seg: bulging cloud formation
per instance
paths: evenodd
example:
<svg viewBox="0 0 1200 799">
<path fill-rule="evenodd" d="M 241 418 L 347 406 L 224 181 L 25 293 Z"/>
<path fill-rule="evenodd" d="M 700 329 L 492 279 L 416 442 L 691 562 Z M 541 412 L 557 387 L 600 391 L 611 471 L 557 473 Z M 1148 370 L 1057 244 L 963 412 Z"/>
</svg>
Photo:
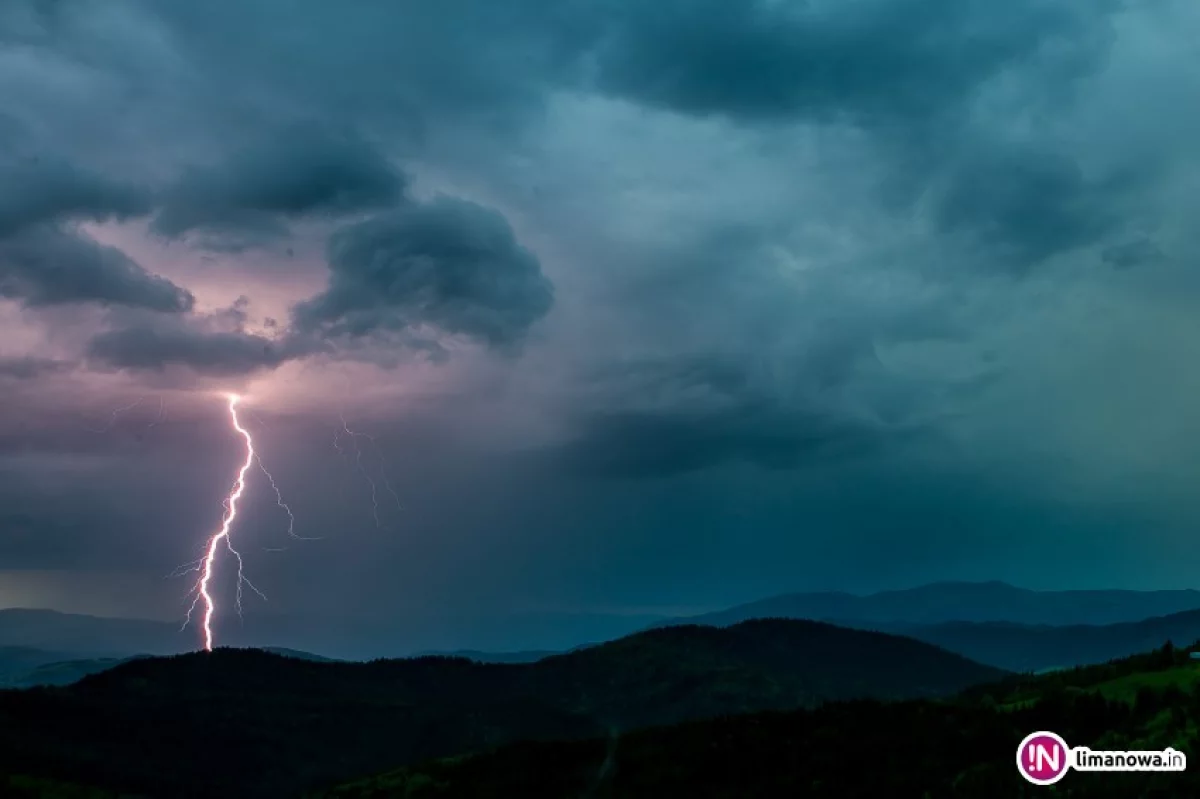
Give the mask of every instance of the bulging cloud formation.
<svg viewBox="0 0 1200 799">
<path fill-rule="evenodd" d="M 360 140 L 327 138 L 310 128 L 298 128 L 297 140 L 276 150 L 239 155 L 211 173 L 188 172 L 170 192 L 152 227 L 159 233 L 175 235 L 194 229 L 216 234 L 273 233 L 283 221 L 309 215 L 344 216 L 382 206 L 397 206 L 380 215 L 344 226 L 331 235 L 326 253 L 330 274 L 326 290 L 294 306 L 292 325 L 272 337 L 246 332 L 244 309 L 231 329 L 221 329 L 218 323 L 229 316 L 170 319 L 147 316 L 131 322 L 123 319 L 91 340 L 86 353 L 88 362 L 99 368 L 149 372 L 182 366 L 203 377 L 240 376 L 274 368 L 292 359 L 372 344 L 412 351 L 436 361 L 447 357 L 441 339 L 462 338 L 494 351 L 515 352 L 531 326 L 552 308 L 554 292 L 535 255 L 520 245 L 503 215 L 472 202 L 446 197 L 423 203 L 404 199 L 404 175 Z"/>
<path fill-rule="evenodd" d="M 162 371 L 173 366 L 185 367 L 202 376 L 213 377 L 239 376 L 274 368 L 292 358 L 306 353 L 299 351 L 289 342 L 280 342 L 247 332 L 212 330 L 202 323 L 175 318 L 165 319 L 159 318 L 125 326 L 99 334 L 89 342 L 87 354 L 93 364 L 104 367 L 137 371 Z"/>
<path fill-rule="evenodd" d="M 1104 49 L 1109 13 L 1118 4 L 1066 1 L 1049 4 L 1028 0 L 996 4 L 982 0 L 891 0 L 844 3 L 791 3 L 768 0 L 667 2 L 614 4 L 611 30 L 596 42 L 596 80 L 601 90 L 690 114 L 721 115 L 748 122 L 779 121 L 791 118 L 849 118 L 870 127 L 919 122 L 957 111 L 979 85 L 1002 70 L 1034 57 L 1050 42 L 1061 49 L 1055 54 L 1059 68 L 1074 73 L 1089 66 Z"/>
<path fill-rule="evenodd" d="M 414 204 L 340 230 L 330 239 L 328 257 L 331 274 L 327 290 L 297 306 L 294 313 L 296 328 L 330 337 L 358 338 L 390 331 L 431 329 L 441 334 L 464 337 L 494 348 L 511 348 L 521 340 L 532 325 L 550 310 L 554 295 L 551 283 L 543 274 L 537 257 L 519 244 L 506 220 L 497 212 L 463 200 L 441 198 L 425 204 Z"/>
<path fill-rule="evenodd" d="M 32 356 L 5 356 L 0 358 L 0 379 L 28 380 L 65 371 L 71 368 L 71 364 L 57 360 Z"/>
<path fill-rule="evenodd" d="M 1029 269 L 1048 257 L 1104 241 L 1129 222 L 1130 212 L 1121 206 L 1129 181 L 1114 177 L 1097 179 L 1086 176 L 1075 161 L 1063 154 L 1031 148 L 1009 147 L 971 155 L 952 169 L 947 188 L 938 201 L 935 217 L 942 230 L 949 234 L 969 234 L 979 246 L 988 249 L 998 262 L 1020 270 Z"/>
<path fill-rule="evenodd" d="M 144 215 L 153 207 L 150 194 L 142 188 L 77 168 L 66 161 L 49 158 L 27 157 L 0 165 L 0 238 L 31 227 L 70 220 L 106 221 L 112 219 L 121 220 Z"/>
<path fill-rule="evenodd" d="M 153 208 L 150 193 L 139 187 L 79 168 L 62 159 L 27 157 L 0 163 L 0 297 L 14 299 L 31 308 L 78 303 L 125 306 L 171 313 L 190 311 L 194 301 L 191 293 L 162 277 L 152 274 L 116 248 L 100 244 L 76 226 L 77 222 L 102 222 L 142 216 Z"/>
<path fill-rule="evenodd" d="M 267 357 L 246 357 L 260 342 L 224 338 L 210 350 L 230 355 L 230 369 L 267 368 L 307 352 L 318 338 L 356 345 L 391 334 L 392 344 L 438 351 L 438 336 L 461 337 L 494 349 L 513 349 L 554 304 L 553 286 L 498 213 L 462 200 L 415 201 L 408 196 L 410 180 L 380 147 L 389 138 L 410 148 L 447 120 L 505 136 L 553 91 L 606 96 L 695 118 L 720 117 L 745 128 L 798 123 L 846 123 L 895 146 L 916 169 L 917 195 L 934 179 L 944 186 L 932 219 L 943 232 L 979 243 L 989 258 L 1016 272 L 1036 260 L 1099 241 L 1116 225 L 1106 183 L 1083 175 L 1074 161 L 990 142 L 970 143 L 973 96 L 1003 74 L 1042 74 L 1054 95 L 1101 62 L 1111 42 L 1113 3 L 1011 4 L 914 0 L 800 6 L 769 1 L 630 4 L 590 0 L 568 6 L 527 0 L 500 9 L 478 0 L 459 0 L 437 10 L 369 3 L 349 18 L 318 3 L 300 3 L 280 36 L 279 5 L 263 2 L 214 4 L 199 16 L 183 6 L 152 12 L 132 4 L 116 4 L 97 26 L 76 8 L 45 15 L 31 7 L 0 20 L 6 36 L 40 49 L 54 67 L 92 87 L 89 57 L 109 60 L 113 80 L 138 83 L 167 110 L 163 131 L 199 113 L 198 155 L 171 154 L 141 185 L 66 166 L 64 161 L 13 162 L 11 183 L 27 185 L 19 199 L 0 201 L 0 235 L 42 222 L 125 220 L 146 215 L 156 235 L 231 252 L 288 235 L 298 223 L 350 221 L 328 242 L 329 287 L 295 306 L 293 325 Z M 73 288 L 48 289 L 25 249 L 14 243 L 2 291 L 32 306 L 90 300 L 179 314 L 194 307 L 192 295 L 105 248 L 84 259 L 86 237 L 74 230 Z M 140 354 L 139 369 L 176 353 L 215 369 L 194 346 L 206 325 L 154 322 L 157 345 Z M 121 364 L 135 337 L 115 327 L 93 342 L 92 358 Z M 32 142 L 30 119 L 44 126 L 63 118 L 43 108 L 13 121 Z M 954 155 L 951 173 L 928 161 L 932 153 Z"/>
<path fill-rule="evenodd" d="M 115 324 L 89 341 L 86 353 L 87 362 L 94 368 L 102 370 L 126 370 L 134 372 L 162 372 L 182 368 L 196 376 L 218 378 L 245 376 L 276 368 L 289 360 L 312 354 L 322 347 L 319 342 L 290 335 L 286 331 L 270 336 L 248 331 L 250 298 L 242 295 L 231 306 L 211 313 L 172 316 L 134 311 L 116 315 Z"/>
<path fill-rule="evenodd" d="M 202 376 L 221 377 L 270 370 L 287 361 L 330 349 L 330 342 L 407 331 L 390 343 L 442 357 L 438 336 L 460 336 L 495 349 L 513 349 L 531 324 L 549 311 L 554 293 L 535 256 L 520 246 L 502 215 L 473 203 L 445 198 L 424 205 L 407 199 L 408 177 L 373 145 L 352 132 L 310 123 L 281 126 L 207 167 L 189 166 L 160 191 L 147 191 L 57 162 L 10 164 L 0 199 L 0 296 L 18 300 L 29 309 L 83 302 L 179 316 L 117 315 L 87 344 L 86 362 L 96 368 L 151 372 L 180 366 Z M 196 302 L 191 292 L 143 268 L 118 248 L 97 242 L 76 223 L 118 221 L 150 216 L 150 231 L 169 240 L 201 235 L 198 245 L 239 248 L 289 234 L 289 224 L 304 220 L 335 220 L 383 210 L 385 214 L 346 226 L 334 234 L 327 249 L 331 274 L 328 290 L 296 306 L 295 326 L 270 337 L 245 331 L 244 318 L 231 329 L 221 329 L 212 315 L 189 316 Z"/>
<path fill-rule="evenodd" d="M 15 299 L 32 308 L 79 303 L 125 306 L 167 313 L 183 313 L 193 308 L 194 298 L 190 292 L 166 279 L 148 272 L 119 249 L 98 243 L 79 231 L 54 227 L 36 227 L 0 238 L 0 296 Z"/>
<path fill-rule="evenodd" d="M 881 446 L 901 432 L 865 416 L 855 418 L 832 407 L 786 401 L 772 394 L 748 365 L 709 357 L 626 365 L 625 374 L 599 376 L 599 391 L 587 406 L 579 407 L 574 436 L 555 456 L 566 469 L 581 474 L 617 478 L 660 476 L 693 472 L 735 461 L 770 469 L 788 470 L 820 464 L 829 465 L 845 455 L 858 455 Z"/>
<path fill-rule="evenodd" d="M 193 231 L 221 234 L 284 235 L 287 231 L 282 222 L 308 216 L 336 216 L 391 207 L 403 198 L 407 180 L 375 147 L 351 133 L 336 133 L 312 123 L 284 127 L 229 156 L 225 161 L 207 168 L 191 167 L 164 194 L 161 210 L 156 215 L 151 229 L 166 237 L 178 237 Z"/>
</svg>

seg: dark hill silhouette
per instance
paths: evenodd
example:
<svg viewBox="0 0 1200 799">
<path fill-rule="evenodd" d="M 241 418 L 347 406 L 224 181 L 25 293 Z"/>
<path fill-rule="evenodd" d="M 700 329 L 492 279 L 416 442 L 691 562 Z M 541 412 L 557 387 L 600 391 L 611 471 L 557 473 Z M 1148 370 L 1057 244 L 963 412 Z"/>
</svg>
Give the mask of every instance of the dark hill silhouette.
<svg viewBox="0 0 1200 799">
<path fill-rule="evenodd" d="M 469 757 L 432 762 L 354 781 L 319 795 L 331 799 L 479 799 L 510 796 L 524 799 L 692 797 L 718 799 L 799 796 L 856 799 L 860 797 L 964 797 L 986 799 L 1066 794 L 1077 799 L 1123 798 L 1190 799 L 1200 795 L 1200 772 L 1100 774 L 1070 773 L 1056 789 L 1036 788 L 1022 781 L 1012 762 L 1017 743 L 1031 730 L 1052 729 L 1073 744 L 1120 750 L 1174 748 L 1189 755 L 1200 747 L 1200 665 L 1190 661 L 1186 652 L 1164 649 L 1121 662 L 1034 678 L 1015 678 L 969 690 L 952 701 L 852 702 L 826 704 L 816 709 L 741 715 L 608 735 L 585 741 L 519 742 Z"/>
<path fill-rule="evenodd" d="M 0 646 L 0 674 L 6 674 L 23 671 L 41 664 L 70 657 L 70 655 L 65 653 L 23 646 Z"/>
<path fill-rule="evenodd" d="M 1200 590 L 1149 591 L 1103 590 L 1065 591 L 1033 591 L 995 582 L 941 582 L 904 590 L 888 591 L 863 596 L 836 592 L 786 594 L 707 614 L 670 620 L 654 625 L 695 624 L 725 626 L 754 618 L 804 618 L 827 621 L 847 627 L 896 623 L 927 624 L 961 621 L 1059 625 L 1095 624 L 1099 625 L 1133 621 L 1190 610 L 1200 610 Z"/>
<path fill-rule="evenodd" d="M 935 645 L 980 663 L 1012 671 L 1039 671 L 1100 663 L 1156 648 L 1169 641 L 1179 646 L 1186 646 L 1200 640 L 1200 611 L 1185 611 L 1176 614 L 1108 625 L 1031 625 L 1006 622 L 948 622 L 930 625 L 899 623 L 851 622 L 852 627 L 906 636 Z M 463 655 L 482 662 L 519 662 L 543 659 L 553 653 L 523 653 L 497 654 L 470 652 Z"/>
<path fill-rule="evenodd" d="M 339 659 L 327 657 L 299 650 L 283 647 L 262 647 L 262 651 L 286 657 L 317 662 L 340 662 Z"/>
<path fill-rule="evenodd" d="M 443 651 L 436 650 L 417 653 L 417 657 L 431 656 L 464 658 L 483 663 L 531 663 L 555 655 L 562 654 L 562 652 L 547 650 L 535 650 L 500 652 L 488 652 L 477 650 L 457 650 Z"/>
<path fill-rule="evenodd" d="M 314 662 L 248 649 L 133 660 L 65 687 L 0 692 L 0 770 L 171 797 L 299 795 L 303 790 L 429 758 L 478 750 L 519 739 L 578 739 L 645 724 L 662 724 L 737 712 L 812 706 L 828 700 L 862 697 L 905 698 L 943 695 L 1001 676 L 1000 672 L 920 642 L 885 634 L 842 629 L 815 622 L 777 620 L 754 622 L 726 629 L 683 627 L 648 632 L 530 664 L 483 664 L 451 657 L 367 662 Z"/>
<path fill-rule="evenodd" d="M 77 653 L 56 652 L 27 647 L 0 646 L 0 688 L 24 688 L 36 686 L 69 685 L 88 675 L 105 671 L 134 658 L 150 657 L 144 653 L 125 657 L 111 656 L 88 656 Z M 333 663 L 332 659 L 297 650 L 273 647 L 263 649 L 280 656 Z"/>
<path fill-rule="evenodd" d="M 78 655 L 63 652 L 46 650 L 23 646 L 0 646 L 0 687 L 19 686 L 24 685 L 24 679 L 30 672 L 48 664 L 76 659 Z"/>
<path fill-rule="evenodd" d="M 897 698 L 947 695 L 959 686 L 986 681 L 979 664 L 911 639 L 799 620 L 766 619 L 749 621 L 726 629 L 698 626 L 664 628 L 537 661 L 522 672 L 533 679 L 529 687 L 561 686 L 563 700 L 585 692 L 593 699 L 590 711 L 605 722 L 623 727 L 774 707 L 809 706 L 835 699 L 853 697 Z"/>
<path fill-rule="evenodd" d="M 20 688 L 39 686 L 62 686 L 76 682 L 86 676 L 112 668 L 132 658 L 88 658 L 60 660 L 40 664 L 22 673 L 12 675 L 5 687 Z"/>
<path fill-rule="evenodd" d="M 1156 648 L 1169 641 L 1178 646 L 1188 646 L 1200 640 L 1200 611 L 1187 611 L 1138 621 L 1107 625 L 1075 625 L 1067 626 L 1025 625 L 1000 622 L 952 622 L 936 625 L 890 625 L 882 629 L 937 645 L 977 661 L 1013 671 L 1035 671 L 1101 663 Z"/>
</svg>

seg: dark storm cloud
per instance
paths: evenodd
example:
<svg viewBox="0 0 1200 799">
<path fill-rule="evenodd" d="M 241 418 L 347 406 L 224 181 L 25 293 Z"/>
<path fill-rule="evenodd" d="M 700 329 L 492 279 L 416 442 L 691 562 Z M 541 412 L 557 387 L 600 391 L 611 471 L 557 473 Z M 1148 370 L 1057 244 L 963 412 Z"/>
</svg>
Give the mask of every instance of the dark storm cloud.
<svg viewBox="0 0 1200 799">
<path fill-rule="evenodd" d="M 685 473 L 736 461 L 746 462 L 769 469 L 792 469 L 817 462 L 828 463 L 837 457 L 869 452 L 882 441 L 883 433 L 863 424 L 856 424 L 828 415 L 791 410 L 771 401 L 749 402 L 744 404 L 702 411 L 689 410 L 600 412 L 584 420 L 579 436 L 557 453 L 562 463 L 574 473 L 610 477 L 648 477 Z"/>
<path fill-rule="evenodd" d="M 911 432 L 903 421 L 893 425 L 820 402 L 818 396 L 772 391 L 758 365 L 712 356 L 608 366 L 593 376 L 590 399 L 574 414 L 569 442 L 552 453 L 554 458 L 576 474 L 612 477 L 652 477 L 697 471 L 729 462 L 745 462 L 773 470 L 796 469 L 808 464 L 868 453 L 890 440 Z"/>
<path fill-rule="evenodd" d="M 1147 238 L 1138 238 L 1133 240 L 1105 248 L 1102 253 L 1102 261 L 1118 269 L 1127 269 L 1147 265 L 1159 264 L 1168 258 L 1155 242 Z"/>
<path fill-rule="evenodd" d="M 91 340 L 87 349 L 88 360 L 95 366 L 135 371 L 162 371 L 170 367 L 183 367 L 203 376 L 216 377 L 238 376 L 275 368 L 290 359 L 309 354 L 312 350 L 297 339 L 271 339 L 238 329 L 215 329 L 204 319 L 181 317 L 161 317 L 142 320 L 101 333 Z"/>
<path fill-rule="evenodd" d="M 300 125 L 283 128 L 229 157 L 224 163 L 207 168 L 192 168 L 165 194 L 164 206 L 153 221 L 153 231 L 172 238 L 196 230 L 221 233 L 268 234 L 285 232 L 281 220 L 313 215 L 330 216 L 376 210 L 392 206 L 403 198 L 407 179 L 371 144 L 349 133 L 331 131 L 314 125 Z"/>
<path fill-rule="evenodd" d="M 195 299 L 189 292 L 166 279 L 148 272 L 118 249 L 101 244 L 75 230 L 41 226 L 0 239 L 0 297 L 20 300 L 27 308 L 88 302 L 175 313 L 191 310 Z"/>
<path fill-rule="evenodd" d="M 1098 70 L 1115 40 L 1112 18 L 1121 3 L 960 0 L 872 0 L 849 3 L 726 2 L 708 1 L 628 4 L 610 16 L 608 33 L 594 44 L 591 77 L 599 91 L 692 116 L 721 116 L 748 127 L 791 122 L 846 122 L 868 133 L 884 168 L 879 197 L 898 211 L 910 210 L 935 187 L 942 187 L 935 213 L 939 232 L 974 243 L 987 261 L 1017 272 L 1051 256 L 1102 241 L 1122 225 L 1122 201 L 1133 187 L 1128 179 L 1085 175 L 1072 158 L 1033 144 L 1022 147 L 1002 145 L 976 112 L 989 87 L 996 87 L 1006 103 L 1019 95 L 1022 114 L 1059 113 L 1080 78 Z"/>
<path fill-rule="evenodd" d="M 499 213 L 470 202 L 443 197 L 429 203 L 409 206 L 379 217 L 341 229 L 330 239 L 328 260 L 332 275 L 327 290 L 296 306 L 294 314 L 297 329 L 307 332 L 319 331 L 327 336 L 363 337 L 376 332 L 433 329 L 443 334 L 462 335 L 492 347 L 503 348 L 518 344 L 532 324 L 548 313 L 553 301 L 553 286 L 542 272 L 538 258 L 519 244 L 506 220 Z"/>
<path fill-rule="evenodd" d="M 1032 0 L 998 3 L 987 0 L 875 0 L 846 3 L 794 3 L 751 0 L 745 2 L 669 0 L 616 6 L 615 21 L 596 51 L 595 77 L 601 89 L 649 104 L 697 115 L 718 114 L 744 120 L 842 116 L 871 123 L 929 117 L 963 102 L 978 85 L 1002 69 L 1036 54 L 1045 45 L 1054 44 L 1068 67 L 1090 62 L 1105 33 L 1105 14 L 1115 3 L 1065 2 L 1049 4 Z"/>
<path fill-rule="evenodd" d="M 1025 148 L 991 148 L 987 153 L 967 159 L 951 171 L 948 188 L 939 200 L 936 213 L 941 230 L 950 234 L 967 234 L 1001 260 L 1023 267 L 1048 257 L 1099 242 L 1126 222 L 1120 203 L 1128 195 L 1128 180 L 1090 180 L 1072 158 L 1054 152 Z"/>
<path fill-rule="evenodd" d="M 0 379 L 11 379 L 24 380 L 65 371 L 71 368 L 73 364 L 59 360 L 29 356 L 0 356 Z"/>
<path fill-rule="evenodd" d="M 500 130 L 543 101 L 545 87 L 561 82 L 585 48 L 598 34 L 595 3 L 525 0 L 497 3 L 486 0 L 450 0 L 435 3 L 383 0 L 362 0 L 351 13 L 321 0 L 216 0 L 201 7 L 177 2 L 158 10 L 178 36 L 184 56 L 204 66 L 216 102 L 245 108 L 249 117 L 263 107 L 282 107 L 285 113 L 318 113 L 329 119 L 368 119 L 386 126 L 408 144 L 426 141 L 438 124 L 452 118 L 478 130 Z"/>
<path fill-rule="evenodd" d="M 178 3 L 162 13 L 183 35 L 189 54 L 206 64 L 228 94 L 249 98 L 256 92 L 281 92 L 306 107 L 392 119 L 419 138 L 437 118 L 468 119 L 481 128 L 539 106 L 551 87 L 600 92 L 687 114 L 722 115 L 746 122 L 839 117 L 870 125 L 930 119 L 962 106 L 979 86 L 1004 70 L 1039 58 L 1046 69 L 1039 78 L 1055 87 L 1095 65 L 1112 41 L 1110 18 L 1120 0 L 1067 0 L 1051 4 L 1030 0 L 866 0 L 843 3 L 800 3 L 771 0 L 666 0 L 641 3 L 618 0 L 516 0 L 506 3 L 460 0 L 437 3 L 363 1 L 349 15 L 316 0 L 243 2 L 224 0 L 200 8 Z"/>
<path fill-rule="evenodd" d="M 634 393 L 648 398 L 671 399 L 681 395 L 698 393 L 708 396 L 736 395 L 751 389 L 751 373 L 746 364 L 714 355 L 682 357 L 666 362 L 658 360 L 643 360 L 625 363 L 617 362 L 608 364 L 593 371 L 585 382 L 595 391 L 622 394 Z"/>
<path fill-rule="evenodd" d="M 120 220 L 148 213 L 151 207 L 149 194 L 141 188 L 77 168 L 64 161 L 47 158 L 27 158 L 16 162 L 0 165 L 0 238 L 42 223 L 72 220 L 105 221 L 112 219 Z"/>
</svg>

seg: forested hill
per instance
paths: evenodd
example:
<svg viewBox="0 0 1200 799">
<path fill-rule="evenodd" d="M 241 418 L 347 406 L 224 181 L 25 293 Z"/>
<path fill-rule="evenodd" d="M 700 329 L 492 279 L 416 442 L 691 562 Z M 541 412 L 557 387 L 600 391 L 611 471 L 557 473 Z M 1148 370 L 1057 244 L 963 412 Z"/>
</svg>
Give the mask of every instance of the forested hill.
<svg viewBox="0 0 1200 799">
<path fill-rule="evenodd" d="M 471 752 L 522 739 L 578 739 L 630 728 L 727 714 L 811 706 L 830 700 L 866 697 L 897 699 L 947 695 L 970 685 L 1000 677 L 1003 673 L 913 640 L 809 622 L 780 620 L 753 622 L 726 629 L 685 627 L 657 630 L 529 664 L 483 664 L 449 657 L 362 663 L 316 662 L 251 650 L 229 650 L 131 661 L 67 687 L 0 692 L 0 773 L 17 773 L 158 796 L 284 796 L 433 757 Z"/>
<path fill-rule="evenodd" d="M 747 799 L 794 796 L 810 799 L 854 799 L 858 797 L 1004 799 L 1068 796 L 1072 799 L 1194 799 L 1200 795 L 1200 731 L 1200 665 L 1189 661 L 1186 654 L 1169 648 L 1121 662 L 1038 677 L 1014 678 L 974 689 L 951 701 L 851 701 L 791 712 L 750 714 L 604 736 L 588 741 L 513 744 L 472 757 L 435 762 L 349 783 L 321 795 L 329 799 L 482 799 L 486 797 L 632 799 L 684 796 L 700 799 Z M 1029 785 L 1017 773 L 1013 759 L 1019 740 L 1033 730 L 1055 730 L 1071 745 L 1086 745 L 1094 749 L 1157 750 L 1172 746 L 1193 760 L 1186 773 L 1100 774 L 1069 773 L 1053 788 Z"/>
</svg>

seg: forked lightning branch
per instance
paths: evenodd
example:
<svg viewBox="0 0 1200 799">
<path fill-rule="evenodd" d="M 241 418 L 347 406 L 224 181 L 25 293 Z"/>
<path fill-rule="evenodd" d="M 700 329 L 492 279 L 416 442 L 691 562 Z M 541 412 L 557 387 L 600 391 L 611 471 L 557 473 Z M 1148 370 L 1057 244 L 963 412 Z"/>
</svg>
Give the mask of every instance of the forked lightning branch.
<svg viewBox="0 0 1200 799">
<path fill-rule="evenodd" d="M 228 408 L 232 427 L 245 440 L 246 454 L 230 492 L 223 502 L 225 511 L 220 528 L 207 541 L 202 558 L 186 567 L 186 571 L 198 572 L 199 576 L 193 590 L 193 597 L 184 624 L 185 628 L 190 622 L 199 605 L 203 605 L 202 624 L 205 650 L 211 651 L 214 643 L 213 625 L 216 607 L 212 583 L 220 550 L 224 549 L 234 558 L 236 565 L 236 591 L 235 606 L 240 616 L 243 586 L 247 586 L 260 596 L 265 597 L 244 574 L 241 553 L 234 547 L 231 536 L 234 522 L 238 512 L 238 502 L 245 491 L 247 474 L 256 462 L 267 476 L 275 490 L 279 505 L 286 511 L 290 520 L 295 521 L 290 508 L 283 500 L 273 478 L 258 458 L 251 434 L 241 423 L 237 413 L 237 406 L 241 398 L 231 393 L 228 397 Z"/>
<path fill-rule="evenodd" d="M 318 540 L 295 535 L 295 515 L 286 502 L 273 476 L 266 468 L 256 450 L 251 432 L 240 422 L 238 406 L 242 399 L 238 394 L 226 394 L 231 428 L 245 441 L 245 455 L 229 493 L 223 501 L 224 513 L 220 527 L 206 541 L 201 557 L 177 570 L 175 574 L 196 573 L 198 577 L 189 595 L 191 600 L 183 626 L 187 627 L 199 611 L 205 650 L 211 651 L 214 644 L 213 626 L 217 610 L 213 581 L 218 565 L 218 559 L 223 553 L 233 558 L 236 569 L 236 591 L 234 605 L 239 617 L 242 612 L 243 588 L 248 587 L 262 598 L 266 598 L 244 573 L 242 555 L 233 542 L 233 527 L 238 514 L 239 502 L 245 493 L 248 473 L 256 464 L 269 481 L 279 507 L 286 511 L 288 522 L 287 535 L 294 540 Z M 370 442 L 379 461 L 379 474 L 383 485 L 395 502 L 397 510 L 403 509 L 398 495 L 387 476 L 380 451 L 373 436 L 350 429 L 343 415 L 339 433 L 335 433 L 335 446 L 341 451 L 339 435 L 344 434 L 354 444 L 357 468 L 370 485 L 373 517 L 377 526 L 381 526 L 376 484 L 363 465 L 358 439 L 365 438 Z"/>
</svg>

